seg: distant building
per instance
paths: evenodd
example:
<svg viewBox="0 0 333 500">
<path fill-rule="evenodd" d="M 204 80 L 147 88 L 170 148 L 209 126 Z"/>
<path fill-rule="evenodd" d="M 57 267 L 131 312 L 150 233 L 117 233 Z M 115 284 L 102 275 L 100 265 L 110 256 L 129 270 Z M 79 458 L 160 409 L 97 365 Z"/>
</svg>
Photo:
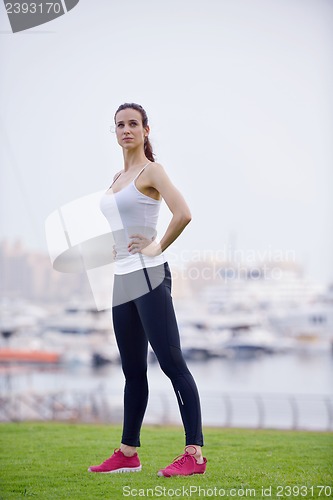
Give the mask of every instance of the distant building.
<svg viewBox="0 0 333 500">
<path fill-rule="evenodd" d="M 29 250 L 24 247 L 20 240 L 13 242 L 4 241 L 0 242 L 0 297 L 15 298 L 20 297 L 42 301 L 66 301 L 73 298 L 73 296 L 82 297 L 86 297 L 91 294 L 89 284 L 85 274 L 66 274 L 55 271 L 52 267 L 49 256 L 46 253 Z"/>
</svg>

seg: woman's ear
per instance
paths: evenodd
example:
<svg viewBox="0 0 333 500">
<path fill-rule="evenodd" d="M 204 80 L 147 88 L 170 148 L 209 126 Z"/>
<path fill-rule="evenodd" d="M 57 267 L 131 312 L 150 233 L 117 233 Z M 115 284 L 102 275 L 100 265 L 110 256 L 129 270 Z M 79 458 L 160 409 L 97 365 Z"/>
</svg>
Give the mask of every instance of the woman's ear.
<svg viewBox="0 0 333 500">
<path fill-rule="evenodd" d="M 145 132 L 144 136 L 147 137 L 148 137 L 148 136 L 150 132 L 150 127 L 147 125 L 148 126 L 144 127 Z"/>
</svg>

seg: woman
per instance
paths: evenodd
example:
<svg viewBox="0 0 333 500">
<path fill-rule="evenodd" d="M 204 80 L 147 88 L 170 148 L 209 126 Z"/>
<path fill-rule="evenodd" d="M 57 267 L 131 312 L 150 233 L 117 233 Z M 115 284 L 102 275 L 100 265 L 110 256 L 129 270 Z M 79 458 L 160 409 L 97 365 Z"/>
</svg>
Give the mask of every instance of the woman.
<svg viewBox="0 0 333 500">
<path fill-rule="evenodd" d="M 88 471 L 105 473 L 141 471 L 141 464 L 136 450 L 140 445 L 140 432 L 148 400 L 147 361 L 148 341 L 152 347 L 163 371 L 170 378 L 177 398 L 186 435 L 186 446 L 183 454 L 166 467 L 158 472 L 158 476 L 167 476 L 201 474 L 205 472 L 207 460 L 202 456 L 203 439 L 199 396 L 195 382 L 185 363 L 180 346 L 179 334 L 171 297 L 171 274 L 163 253 L 175 240 L 191 220 L 190 211 L 183 197 L 169 179 L 162 166 L 155 162 L 149 138 L 150 129 L 146 113 L 140 105 L 133 103 L 125 103 L 118 108 L 114 117 L 117 140 L 123 151 L 124 169 L 116 174 L 108 191 L 101 198 L 101 209 L 108 220 L 114 237 L 115 274 L 114 281 L 112 311 L 114 329 L 125 379 L 123 432 L 120 447 L 102 465 L 89 467 Z M 160 243 L 156 239 L 156 224 L 162 197 L 172 213 L 172 218 Z"/>
</svg>

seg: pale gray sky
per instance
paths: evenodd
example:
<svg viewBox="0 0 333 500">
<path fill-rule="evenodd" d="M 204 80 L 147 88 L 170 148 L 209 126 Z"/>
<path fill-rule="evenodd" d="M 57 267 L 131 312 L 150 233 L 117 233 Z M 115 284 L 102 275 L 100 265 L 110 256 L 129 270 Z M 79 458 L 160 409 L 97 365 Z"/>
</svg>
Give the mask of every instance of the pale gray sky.
<svg viewBox="0 0 333 500">
<path fill-rule="evenodd" d="M 12 34 L 3 3 L 0 7 L 0 57 L 2 72 L 0 88 L 1 208 L 1 239 L 20 238 L 30 248 L 46 249 L 44 222 L 49 214 L 63 204 L 108 187 L 115 172 L 122 167 L 121 151 L 109 129 L 116 108 L 123 102 L 133 101 L 142 104 L 150 117 L 151 138 L 157 158 L 183 193 L 191 208 L 193 220 L 171 250 L 175 253 L 186 250 L 219 252 L 232 240 L 237 249 L 247 253 L 292 252 L 311 278 L 333 281 L 332 193 L 333 125 L 332 120 L 333 56 L 333 2 L 329 0 L 167 0 L 128 0 L 124 2 L 81 0 L 73 10 L 54 21 L 25 32 Z M 169 215 L 164 206 L 160 226 L 166 227 Z"/>
</svg>

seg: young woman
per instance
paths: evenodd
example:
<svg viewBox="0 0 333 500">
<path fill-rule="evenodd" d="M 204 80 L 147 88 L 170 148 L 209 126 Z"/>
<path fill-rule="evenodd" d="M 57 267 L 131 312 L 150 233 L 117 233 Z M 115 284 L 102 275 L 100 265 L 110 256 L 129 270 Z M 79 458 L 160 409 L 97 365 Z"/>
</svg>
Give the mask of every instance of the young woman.
<svg viewBox="0 0 333 500">
<path fill-rule="evenodd" d="M 114 116 L 117 140 L 123 151 L 124 168 L 116 174 L 108 191 L 101 197 L 101 210 L 109 222 L 115 242 L 114 248 L 115 266 L 112 311 L 113 324 L 125 379 L 123 432 L 120 447 L 114 454 L 100 465 L 89 467 L 88 471 L 105 473 L 141 471 L 141 464 L 136 450 L 140 445 L 140 432 L 148 400 L 147 361 L 148 341 L 152 347 L 162 369 L 171 380 L 178 402 L 185 431 L 186 446 L 183 454 L 157 473 L 162 476 L 201 474 L 205 472 L 207 460 L 202 456 L 201 447 L 203 443 L 200 402 L 196 385 L 182 355 L 177 324 L 171 296 L 171 273 L 163 253 L 182 232 L 191 219 L 191 213 L 183 197 L 170 180 L 162 166 L 155 162 L 149 138 L 150 129 L 146 112 L 139 104 L 125 103 L 118 108 Z M 173 215 L 162 239 L 158 242 L 156 238 L 156 226 L 162 197 Z"/>
</svg>

